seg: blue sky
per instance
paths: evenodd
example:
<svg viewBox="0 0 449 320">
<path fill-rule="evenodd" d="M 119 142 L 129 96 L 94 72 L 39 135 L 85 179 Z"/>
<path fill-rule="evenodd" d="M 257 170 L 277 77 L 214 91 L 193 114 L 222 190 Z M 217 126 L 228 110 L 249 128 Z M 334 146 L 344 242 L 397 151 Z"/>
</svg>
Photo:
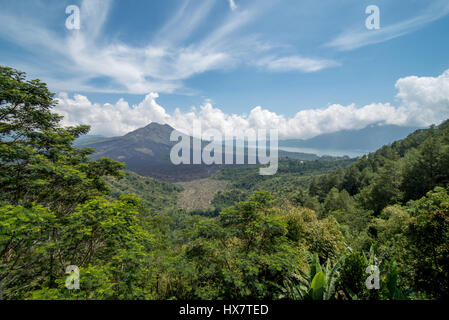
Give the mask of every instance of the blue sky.
<svg viewBox="0 0 449 320">
<path fill-rule="evenodd" d="M 391 103 L 395 111 L 413 106 L 408 89 L 427 84 L 429 76 L 439 86 L 447 83 L 444 73 L 449 67 L 449 3 L 445 0 L 369 0 L 301 0 L 205 0 L 123 1 L 119 0 L 13 1 L 0 0 L 0 64 L 12 66 L 41 79 L 57 94 L 67 94 L 61 100 L 64 115 L 73 122 L 88 121 L 80 113 L 88 107 L 73 111 L 80 103 L 90 103 L 92 109 L 122 101 L 132 110 L 138 105 L 147 103 L 155 108 L 163 106 L 162 117 L 141 113 L 145 121 L 157 120 L 174 121 L 176 110 L 188 114 L 193 106 L 202 111 L 219 110 L 227 122 L 234 113 L 250 123 L 266 123 L 266 119 L 249 119 L 255 107 L 260 106 L 267 118 L 283 117 L 277 124 L 292 120 L 302 111 L 325 109 L 335 104 L 345 107 L 361 108 L 375 104 L 382 104 L 381 114 Z M 385 122 L 403 125 L 424 125 L 447 116 L 446 96 L 436 106 L 428 106 L 429 110 L 439 109 L 437 115 L 429 115 L 421 121 L 409 112 L 399 120 L 380 119 Z M 339 129 L 347 123 L 342 122 L 325 130 L 326 119 L 320 119 L 315 126 L 300 131 L 286 128 L 285 136 L 304 137 Z M 69 5 L 80 6 L 81 30 L 67 30 L 65 8 Z M 369 30 L 365 28 L 366 7 L 374 4 L 380 8 L 380 30 Z M 120 133 L 141 124 L 135 121 L 131 123 L 116 123 L 122 128 L 116 132 L 107 132 L 98 125 L 97 133 Z M 360 127 L 379 120 L 361 121 L 367 117 L 364 113 L 355 117 Z M 408 79 L 402 87 L 397 86 L 399 79 Z M 147 98 L 150 92 L 158 93 L 158 97 Z M 187 122 L 186 116 L 176 124 L 182 127 L 182 121 Z M 76 94 L 86 99 L 77 100 Z M 100 118 L 90 120 L 100 122 Z"/>
</svg>

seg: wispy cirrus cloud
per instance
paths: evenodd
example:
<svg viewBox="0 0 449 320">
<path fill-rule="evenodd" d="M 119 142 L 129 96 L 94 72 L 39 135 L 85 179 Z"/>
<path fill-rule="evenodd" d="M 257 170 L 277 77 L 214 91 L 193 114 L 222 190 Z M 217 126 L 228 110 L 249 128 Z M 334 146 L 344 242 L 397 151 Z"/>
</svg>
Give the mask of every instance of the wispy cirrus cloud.
<svg viewBox="0 0 449 320">
<path fill-rule="evenodd" d="M 237 4 L 236 6 L 235 0 L 228 0 L 229 2 L 230 9 L 233 11 L 237 9 Z"/>
<path fill-rule="evenodd" d="M 449 3 L 445 0 L 439 0 L 431 3 L 427 9 L 419 15 L 403 21 L 387 26 L 381 26 L 381 28 L 377 30 L 369 30 L 361 28 L 354 30 L 352 29 L 342 33 L 332 40 L 324 45 L 342 51 L 347 51 L 357 49 L 369 45 L 385 42 L 405 35 L 425 26 L 426 25 L 442 18 L 449 14 Z"/>
<path fill-rule="evenodd" d="M 341 65 L 338 62 L 331 60 L 315 58 L 308 58 L 296 55 L 297 56 L 277 57 L 269 56 L 261 59 L 254 64 L 265 68 L 270 71 L 274 72 L 278 72 L 295 71 L 308 73 L 311 72 L 316 72 L 324 69 L 339 66 Z"/>
<path fill-rule="evenodd" d="M 171 93 L 185 90 L 184 81 L 196 75 L 210 71 L 234 68 L 239 65 L 253 65 L 253 61 L 262 59 L 270 54 L 273 47 L 257 35 L 241 31 L 264 13 L 264 5 L 260 2 L 249 4 L 236 10 L 235 2 L 230 3 L 232 12 L 226 13 L 210 28 L 210 18 L 217 3 L 213 1 L 184 1 L 169 19 L 146 42 L 139 46 L 121 41 L 104 31 L 114 0 L 83 0 L 80 7 L 81 29 L 57 31 L 46 25 L 46 19 L 37 19 L 31 11 L 26 18 L 27 23 L 17 17 L 17 12 L 4 10 L 0 15 L 0 37 L 23 47 L 38 58 L 44 78 L 53 89 L 64 91 L 85 91 L 115 93 L 146 94 L 150 92 Z M 275 62 L 269 71 L 318 71 L 328 66 L 324 64 L 319 67 L 306 67 L 307 59 L 288 62 L 292 58 L 287 56 L 286 61 Z M 25 70 L 33 69 L 31 64 Z M 20 60 L 21 65 L 27 64 Z M 27 15 L 25 11 L 20 15 Z M 302 63 L 304 67 L 297 67 Z"/>
</svg>

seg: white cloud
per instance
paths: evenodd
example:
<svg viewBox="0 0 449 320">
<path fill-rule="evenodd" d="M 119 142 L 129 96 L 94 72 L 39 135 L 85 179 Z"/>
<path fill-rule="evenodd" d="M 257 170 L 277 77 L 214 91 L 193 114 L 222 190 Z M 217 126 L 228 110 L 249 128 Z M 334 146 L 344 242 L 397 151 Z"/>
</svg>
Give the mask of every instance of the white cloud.
<svg viewBox="0 0 449 320">
<path fill-rule="evenodd" d="M 237 9 L 237 6 L 234 0 L 228 0 L 229 2 L 230 9 L 233 11 Z"/>
<path fill-rule="evenodd" d="M 263 67 L 273 72 L 297 71 L 302 72 L 314 72 L 322 70 L 328 68 L 337 66 L 341 65 L 337 62 L 332 60 L 320 59 L 309 58 L 305 58 L 301 56 L 289 56 L 280 58 L 274 57 L 266 57 L 259 60 L 256 65 Z"/>
<path fill-rule="evenodd" d="M 405 35 L 416 30 L 449 14 L 449 5 L 446 0 L 438 0 L 429 5 L 426 11 L 419 15 L 410 19 L 387 26 L 381 25 L 381 28 L 377 30 L 357 29 L 352 28 L 340 35 L 325 45 L 329 47 L 334 47 L 342 51 L 353 50 L 364 46 L 383 42 Z"/>
<path fill-rule="evenodd" d="M 9 10 L 0 12 L 0 36 L 25 48 L 38 58 L 40 69 L 39 75 L 53 90 L 140 94 L 151 92 L 171 93 L 184 90 L 183 81 L 195 75 L 218 69 L 227 69 L 240 65 L 252 65 L 252 61 L 262 58 L 273 48 L 267 41 L 258 41 L 257 35 L 241 32 L 243 27 L 253 22 L 265 9 L 260 2 L 251 3 L 232 13 L 225 13 L 223 18 L 211 27 L 209 19 L 216 2 L 212 1 L 185 1 L 169 20 L 144 43 L 138 47 L 118 40 L 104 30 L 113 0 L 83 0 L 80 7 L 81 29 L 59 33 L 47 25 L 47 20 L 34 12 L 23 11 L 19 13 Z M 308 68 L 309 72 L 321 70 L 325 65 L 320 67 Z M 34 69 L 32 64 L 26 65 L 21 61 L 27 71 Z M 290 70 L 299 70 L 297 60 Z M 230 1 L 231 8 L 236 8 L 235 1 Z M 58 15 L 58 11 L 46 13 Z M 41 72 L 47 73 L 43 78 Z M 14 56 L 8 58 L 14 60 Z"/>
<path fill-rule="evenodd" d="M 449 106 L 449 70 L 446 70 L 443 74 L 437 77 L 422 77 L 412 76 L 399 79 L 395 85 L 398 90 L 397 98 L 401 100 L 404 106 L 406 106 L 409 117 L 407 121 L 419 125 L 425 125 L 437 122 L 442 119 L 448 118 Z"/>
<path fill-rule="evenodd" d="M 58 103 L 55 111 L 64 117 L 63 124 L 67 126 L 71 126 L 79 124 L 89 124 L 91 127 L 91 133 L 112 136 L 122 135 L 129 132 L 153 122 L 165 123 L 170 117 L 163 108 L 156 103 L 157 93 L 149 93 L 142 102 L 130 108 L 129 103 L 121 99 L 114 104 L 104 104 L 92 103 L 85 96 L 79 95 L 75 95 L 72 100 L 66 93 L 60 93 L 57 99 Z"/>
<path fill-rule="evenodd" d="M 159 94 L 153 93 L 148 94 L 142 102 L 135 106 L 131 107 L 122 98 L 114 104 L 101 104 L 91 103 L 85 96 L 77 95 L 72 99 L 63 93 L 59 95 L 59 103 L 55 110 L 65 117 L 64 125 L 89 124 L 93 127 L 91 133 L 111 136 L 123 134 L 153 122 L 166 123 L 181 131 L 191 134 L 191 127 L 194 120 L 200 120 L 204 130 L 213 128 L 219 130 L 223 133 L 229 130 L 236 131 L 250 128 L 257 129 L 264 129 L 277 128 L 281 138 L 310 138 L 320 134 L 333 132 L 345 129 L 360 129 L 375 123 L 426 126 L 432 124 L 439 123 L 449 117 L 449 69 L 438 77 L 422 77 L 412 76 L 399 79 L 396 84 L 398 91 L 397 97 L 400 102 L 399 106 L 395 107 L 389 103 L 374 103 L 357 108 L 354 104 L 343 106 L 336 103 L 325 108 L 302 110 L 290 119 L 286 117 L 258 106 L 252 109 L 248 115 L 227 114 L 220 109 L 214 108 L 210 102 L 206 102 L 198 110 L 194 108 L 188 112 L 183 112 L 177 108 L 172 114 L 167 113 L 165 109 L 156 102 Z"/>
</svg>

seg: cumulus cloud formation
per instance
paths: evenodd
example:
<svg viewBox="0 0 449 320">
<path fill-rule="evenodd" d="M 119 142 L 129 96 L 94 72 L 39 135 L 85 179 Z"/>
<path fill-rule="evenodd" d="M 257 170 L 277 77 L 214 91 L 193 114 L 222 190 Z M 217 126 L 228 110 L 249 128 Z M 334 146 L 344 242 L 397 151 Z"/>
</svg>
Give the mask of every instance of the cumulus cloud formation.
<svg viewBox="0 0 449 320">
<path fill-rule="evenodd" d="M 278 129 L 280 138 L 309 138 L 321 134 L 334 132 L 345 129 L 360 129 L 372 124 L 378 123 L 395 125 L 426 126 L 439 123 L 449 117 L 449 69 L 437 77 L 422 77 L 412 76 L 399 79 L 395 84 L 398 91 L 397 97 L 400 102 L 399 106 L 394 106 L 389 103 L 375 103 L 359 107 L 353 104 L 345 106 L 338 104 L 334 104 L 324 108 L 303 110 L 289 118 L 258 106 L 252 109 L 248 115 L 228 114 L 208 102 L 204 103 L 199 109 L 193 109 L 187 113 L 177 109 L 171 114 L 156 102 L 158 93 L 149 93 L 142 102 L 137 105 L 130 107 L 128 103 L 122 99 L 113 104 L 99 104 L 90 102 L 87 98 L 81 95 L 76 95 L 71 99 L 65 92 L 59 95 L 56 111 L 64 116 L 64 125 L 90 124 L 92 128 L 91 133 L 109 136 L 122 135 L 152 122 L 167 123 L 176 129 L 192 135 L 192 123 L 196 120 L 200 121 L 203 129 L 217 129 L 223 133 L 228 132 L 249 129 Z"/>
<path fill-rule="evenodd" d="M 437 77 L 422 77 L 412 76 L 399 79 L 396 84 L 398 91 L 397 98 L 401 100 L 406 107 L 409 115 L 409 121 L 414 121 L 418 124 L 429 124 L 448 117 L 449 107 L 449 70 L 446 70 L 443 74 Z"/>
<path fill-rule="evenodd" d="M 153 122 L 166 123 L 170 118 L 163 107 L 159 106 L 156 102 L 158 95 L 157 93 L 149 93 L 142 102 L 132 107 L 125 100 L 121 99 L 114 104 L 107 103 L 103 104 L 93 103 L 84 96 L 78 94 L 71 98 L 65 93 L 60 93 L 57 99 L 58 103 L 55 111 L 64 117 L 63 122 L 65 126 L 72 126 L 80 124 L 87 124 L 91 126 L 91 133 L 109 136 L 121 135 Z"/>
</svg>

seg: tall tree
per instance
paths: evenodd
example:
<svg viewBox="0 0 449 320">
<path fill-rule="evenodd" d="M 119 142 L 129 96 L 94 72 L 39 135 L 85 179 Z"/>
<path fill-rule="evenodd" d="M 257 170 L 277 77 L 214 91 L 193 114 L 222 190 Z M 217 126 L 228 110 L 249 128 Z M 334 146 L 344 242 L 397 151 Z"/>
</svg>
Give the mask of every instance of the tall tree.
<svg viewBox="0 0 449 320">
<path fill-rule="evenodd" d="M 75 211 L 77 206 L 90 199 L 106 193 L 107 189 L 103 176 L 120 176 L 123 164 L 106 158 L 90 162 L 89 155 L 94 151 L 88 148 L 77 149 L 72 146 L 73 141 L 79 136 L 88 132 L 89 126 L 81 126 L 64 128 L 60 124 L 62 118 L 52 110 L 56 103 L 54 96 L 40 80 L 26 80 L 25 74 L 11 68 L 0 66 L 0 190 L 0 203 L 5 205 L 0 212 L 0 219 L 2 231 L 0 238 L 0 278 L 6 281 L 13 287 L 20 288 L 20 281 L 26 275 L 31 283 L 37 278 L 46 280 L 50 286 L 54 286 L 57 275 L 65 271 L 60 259 L 64 248 L 57 245 L 62 237 L 60 227 L 66 223 L 66 218 Z"/>
<path fill-rule="evenodd" d="M 3 191 L 0 195 L 0 201 L 28 206 L 35 202 L 48 206 L 53 211 L 60 214 L 66 214 L 73 211 L 76 205 L 103 193 L 107 190 L 102 177 L 109 175 L 119 176 L 123 164 L 106 158 L 90 162 L 89 155 L 94 151 L 89 148 L 76 149 L 72 146 L 73 140 L 89 131 L 89 126 L 82 126 L 63 128 L 60 124 L 62 117 L 51 111 L 58 101 L 53 99 L 54 94 L 49 91 L 46 85 L 38 80 L 26 80 L 24 73 L 7 67 L 0 66 L 0 187 Z"/>
</svg>

